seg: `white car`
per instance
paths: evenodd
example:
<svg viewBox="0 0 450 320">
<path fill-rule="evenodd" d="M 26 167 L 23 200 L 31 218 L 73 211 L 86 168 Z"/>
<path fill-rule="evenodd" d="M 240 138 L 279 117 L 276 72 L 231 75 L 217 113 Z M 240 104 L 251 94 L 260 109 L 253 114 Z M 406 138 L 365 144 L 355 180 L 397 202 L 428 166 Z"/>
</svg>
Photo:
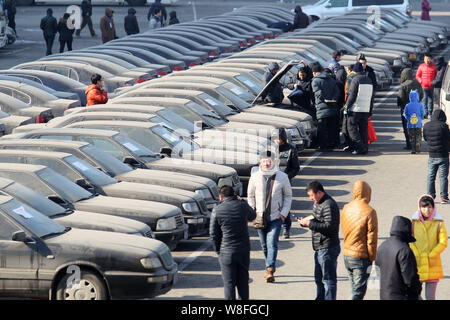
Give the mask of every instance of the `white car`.
<svg viewBox="0 0 450 320">
<path fill-rule="evenodd" d="M 410 8 L 409 0 L 321 0 L 316 3 L 311 5 L 302 6 L 302 11 L 313 18 L 313 20 L 322 19 L 330 17 L 343 15 L 355 9 L 364 9 L 370 6 L 377 6 L 383 9 L 396 9 L 401 12 L 406 14 L 407 8 Z"/>
</svg>

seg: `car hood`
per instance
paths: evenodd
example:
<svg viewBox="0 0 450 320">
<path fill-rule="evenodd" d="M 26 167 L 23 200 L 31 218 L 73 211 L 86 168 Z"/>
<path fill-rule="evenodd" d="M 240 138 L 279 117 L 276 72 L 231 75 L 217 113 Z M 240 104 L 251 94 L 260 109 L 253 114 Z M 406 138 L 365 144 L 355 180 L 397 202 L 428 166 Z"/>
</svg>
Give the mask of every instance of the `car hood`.
<svg viewBox="0 0 450 320">
<path fill-rule="evenodd" d="M 252 166 L 257 165 L 259 161 L 259 155 L 253 152 L 245 152 L 226 150 L 218 149 L 214 149 L 200 148 L 191 152 L 187 152 L 183 153 L 183 159 L 194 159 L 196 160 L 201 159 L 201 161 L 218 164 L 225 165 L 233 166 L 239 164 L 245 166 Z"/>
<path fill-rule="evenodd" d="M 71 214 L 54 218 L 53 220 L 67 227 L 71 227 L 75 228 L 84 229 L 104 231 L 125 233 L 130 234 L 137 233 L 146 234 L 151 230 L 149 226 L 141 222 L 126 218 L 115 216 L 84 211 L 79 211 L 77 210 Z"/>
<path fill-rule="evenodd" d="M 178 172 L 206 177 L 211 179 L 217 183 L 218 179 L 226 176 L 230 176 L 236 173 L 236 171 L 230 167 L 209 163 L 204 163 L 204 162 L 188 160 L 173 158 L 166 157 L 155 161 L 147 162 L 146 164 L 149 168 L 154 169 L 165 170 L 173 172 Z"/>
<path fill-rule="evenodd" d="M 158 202 L 115 197 L 99 196 L 101 195 L 74 203 L 75 208 L 78 210 L 88 211 L 125 217 L 137 220 L 148 224 L 151 222 L 156 222 L 157 219 L 164 218 L 168 218 L 182 213 L 179 208 L 169 204 Z"/>
<path fill-rule="evenodd" d="M 281 117 L 281 116 L 268 115 L 253 113 L 254 114 L 243 113 L 239 113 L 226 118 L 231 122 L 243 122 L 243 123 L 247 122 L 254 123 L 271 125 L 275 126 L 280 125 L 284 125 L 290 127 L 297 125 L 297 121 Z"/>
<path fill-rule="evenodd" d="M 298 121 L 311 121 L 312 117 L 308 114 L 304 112 L 299 111 L 289 110 L 261 105 L 256 105 L 253 107 L 245 109 L 245 112 L 258 113 L 270 115 L 277 115 L 288 118 L 297 120 Z"/>
</svg>

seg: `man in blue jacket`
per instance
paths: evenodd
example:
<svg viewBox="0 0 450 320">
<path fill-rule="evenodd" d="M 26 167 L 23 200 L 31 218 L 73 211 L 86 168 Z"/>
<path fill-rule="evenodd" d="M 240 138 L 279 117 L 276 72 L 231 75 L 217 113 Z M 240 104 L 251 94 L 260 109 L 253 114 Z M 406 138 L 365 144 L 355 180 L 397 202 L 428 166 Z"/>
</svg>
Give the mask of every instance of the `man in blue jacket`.
<svg viewBox="0 0 450 320">
<path fill-rule="evenodd" d="M 411 90 L 409 97 L 410 102 L 405 107 L 403 115 L 406 118 L 410 143 L 412 149 L 411 154 L 420 153 L 421 149 L 422 131 L 422 120 L 425 114 L 424 107 L 419 101 L 419 95 L 417 90 Z"/>
</svg>

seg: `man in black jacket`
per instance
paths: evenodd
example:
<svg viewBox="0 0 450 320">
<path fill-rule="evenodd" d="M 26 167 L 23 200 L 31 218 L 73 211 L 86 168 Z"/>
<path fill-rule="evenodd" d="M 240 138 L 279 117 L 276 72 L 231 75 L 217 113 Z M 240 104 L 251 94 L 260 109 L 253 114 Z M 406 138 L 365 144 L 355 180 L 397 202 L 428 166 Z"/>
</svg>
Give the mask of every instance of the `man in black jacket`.
<svg viewBox="0 0 450 320">
<path fill-rule="evenodd" d="M 65 52 L 64 51 L 65 44 L 67 43 L 67 45 L 68 51 L 72 51 L 72 45 L 74 29 L 69 29 L 68 26 L 68 22 L 70 17 L 70 13 L 64 13 L 63 17 L 60 20 L 57 26 L 57 31 L 59 32 L 60 52 L 61 53 Z"/>
<path fill-rule="evenodd" d="M 297 218 L 302 227 L 308 227 L 312 232 L 312 243 L 314 252 L 315 266 L 314 276 L 317 288 L 316 300 L 336 300 L 337 288 L 337 260 L 340 250 L 339 230 L 340 216 L 339 208 L 334 199 L 325 192 L 321 183 L 317 181 L 313 181 L 308 184 L 306 190 L 308 195 L 314 203 L 312 216 L 305 218 Z"/>
<path fill-rule="evenodd" d="M 277 82 L 272 83 L 267 92 L 265 96 L 262 96 L 262 99 L 265 99 L 267 95 L 267 97 L 269 102 L 271 103 L 280 104 L 283 100 L 284 96 L 282 86 L 279 81 L 275 81 Z M 267 85 L 271 80 L 278 72 L 280 68 L 277 62 L 272 62 L 267 66 L 267 70 L 264 74 L 264 85 Z"/>
<path fill-rule="evenodd" d="M 12 28 L 16 34 L 17 37 L 17 33 L 15 28 L 16 26 L 15 20 L 16 10 L 16 0 L 6 0 L 5 3 L 4 8 L 6 11 L 8 19 L 8 27 Z"/>
<path fill-rule="evenodd" d="M 127 35 L 138 34 L 140 31 L 137 19 L 135 15 L 136 14 L 136 10 L 133 8 L 129 8 L 128 10 L 128 14 L 124 19 L 124 28 L 127 34 Z"/>
<path fill-rule="evenodd" d="M 297 83 L 293 91 L 289 94 L 288 98 L 290 99 L 291 103 L 296 105 L 301 111 L 307 113 L 313 117 L 313 119 L 316 119 L 316 109 L 315 111 L 313 96 L 311 84 L 312 78 L 312 72 L 306 64 L 304 67 L 300 67 L 298 71 L 297 78 Z"/>
<path fill-rule="evenodd" d="M 210 237 L 213 243 L 214 250 L 219 256 L 219 261 L 221 268 L 224 285 L 225 300 L 236 300 L 235 288 L 237 287 L 238 293 L 241 300 L 249 300 L 249 287 L 248 283 L 249 279 L 250 249 L 250 243 L 248 231 L 248 222 L 253 221 L 256 217 L 256 212 L 248 205 L 246 201 L 240 200 L 235 194 L 234 189 L 230 186 L 221 186 L 219 196 L 220 203 L 213 208 L 210 224 Z"/>
<path fill-rule="evenodd" d="M 363 67 L 364 73 L 367 76 L 371 79 L 373 86 L 375 92 L 377 88 L 377 82 L 375 72 L 373 68 L 367 65 L 367 61 L 365 56 L 364 54 L 360 54 L 358 58 L 359 63 L 361 63 Z"/>
<path fill-rule="evenodd" d="M 299 5 L 298 4 L 295 8 L 295 14 L 293 23 L 292 30 L 309 27 L 308 26 L 309 24 L 309 18 L 302 10 L 301 6 Z"/>
<path fill-rule="evenodd" d="M 51 55 L 52 53 L 52 48 L 53 44 L 57 31 L 57 26 L 58 24 L 56 18 L 53 17 L 53 11 L 51 8 L 47 9 L 47 16 L 41 19 L 40 26 L 40 27 L 43 31 L 43 35 L 45 40 L 47 49 L 46 51 L 46 55 Z"/>
<path fill-rule="evenodd" d="M 92 19 L 91 20 L 92 12 L 92 7 L 91 0 L 83 0 L 81 4 L 82 16 L 82 22 L 80 28 L 81 29 L 76 30 L 76 35 L 80 37 L 81 30 L 87 25 L 88 25 L 90 32 L 91 36 L 94 37 L 96 36 L 93 26 Z"/>
<path fill-rule="evenodd" d="M 274 142 L 278 145 L 280 161 L 279 166 L 282 171 L 287 174 L 292 186 L 292 179 L 299 173 L 300 167 L 297 150 L 295 146 L 287 142 L 287 134 L 284 128 L 278 128 L 274 138 Z M 282 227 L 284 231 L 283 235 L 286 240 L 290 237 L 290 230 L 292 222 L 289 213 L 283 222 Z"/>
<path fill-rule="evenodd" d="M 436 107 L 434 108 L 440 108 L 440 93 L 444 76 L 446 69 L 448 63 L 443 56 L 440 56 L 435 59 L 435 67 L 438 71 L 438 72 L 434 80 L 432 80 L 431 84 L 432 88 L 434 88 L 433 94 L 434 96 L 433 100 Z"/>
<path fill-rule="evenodd" d="M 419 278 L 415 256 L 409 246 L 409 243 L 416 241 L 411 232 L 412 228 L 410 219 L 400 216 L 395 216 L 393 219 L 390 232 L 390 238 L 385 241 L 379 246 L 375 263 L 380 269 L 380 300 L 418 300 L 422 287 Z"/>
<path fill-rule="evenodd" d="M 441 203 L 446 204 L 450 203 L 448 196 L 449 153 L 450 133 L 449 128 L 446 122 L 447 119 L 445 113 L 440 109 L 434 110 L 430 121 L 423 126 L 423 136 L 425 141 L 427 141 L 429 155 L 428 164 L 427 187 L 427 194 L 431 195 L 434 199 L 436 195 L 435 182 L 437 172 L 439 171 L 440 189 Z"/>
</svg>

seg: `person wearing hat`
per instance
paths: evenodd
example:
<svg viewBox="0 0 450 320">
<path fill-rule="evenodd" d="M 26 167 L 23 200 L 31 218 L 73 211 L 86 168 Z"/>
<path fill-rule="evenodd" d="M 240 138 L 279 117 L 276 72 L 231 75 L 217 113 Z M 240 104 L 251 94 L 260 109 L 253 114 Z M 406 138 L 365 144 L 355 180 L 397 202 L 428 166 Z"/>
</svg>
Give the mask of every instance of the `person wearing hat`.
<svg viewBox="0 0 450 320">
<path fill-rule="evenodd" d="M 331 60 L 327 62 L 328 67 L 335 76 L 337 70 L 340 66 L 339 62 L 341 59 L 341 53 L 339 50 L 332 52 L 332 58 Z"/>
<path fill-rule="evenodd" d="M 73 34 L 75 30 L 76 29 L 69 29 L 68 26 L 68 22 L 70 17 L 70 13 L 64 13 L 63 17 L 59 21 L 57 26 L 57 30 L 59 33 L 60 51 L 58 52 L 62 53 L 64 52 L 65 44 L 67 44 L 68 51 L 72 51 Z"/>
<path fill-rule="evenodd" d="M 128 14 L 124 19 L 124 28 L 127 34 L 127 35 L 138 34 L 140 31 L 137 19 L 135 15 L 136 14 L 136 10 L 133 8 L 129 8 L 128 10 Z"/>
<path fill-rule="evenodd" d="M 411 249 L 409 244 L 416 241 L 412 234 L 412 223 L 408 218 L 401 216 L 394 216 L 390 231 L 390 237 L 379 246 L 376 257 L 375 265 L 379 267 L 380 279 L 380 300 L 418 300 L 422 289 L 419 277 L 416 259 Z"/>
<path fill-rule="evenodd" d="M 40 23 L 40 27 L 43 31 L 43 35 L 46 43 L 46 55 L 51 55 L 52 53 L 52 48 L 55 37 L 57 32 L 57 28 L 58 24 L 56 18 L 53 17 L 53 11 L 50 7 L 47 10 L 47 15 L 43 18 L 42 18 Z"/>
<path fill-rule="evenodd" d="M 259 167 L 253 168 L 248 184 L 247 199 L 248 203 L 256 212 L 257 218 L 255 219 L 254 225 L 258 234 L 265 259 L 265 272 L 264 277 L 268 283 L 275 282 L 274 274 L 276 270 L 276 263 L 278 248 L 278 241 L 281 230 L 282 223 L 289 213 L 292 201 L 292 190 L 288 175 L 278 169 L 279 162 L 276 153 L 268 150 L 264 152 L 260 155 Z"/>
<path fill-rule="evenodd" d="M 272 103 L 279 104 L 283 101 L 284 96 L 282 87 L 279 81 L 274 81 L 268 89 L 265 95 L 262 96 L 262 99 L 265 99 L 267 96 L 267 100 Z M 271 62 L 267 67 L 267 69 L 264 74 L 264 84 L 267 85 L 278 72 L 280 68 L 280 66 L 275 62 Z"/>
<path fill-rule="evenodd" d="M 105 43 L 112 40 L 117 39 L 115 27 L 113 19 L 114 10 L 110 8 L 105 8 L 105 15 L 101 18 L 100 22 L 100 26 L 102 37 L 102 42 Z"/>
<path fill-rule="evenodd" d="M 369 77 L 365 75 L 363 67 L 361 63 L 358 62 L 354 64 L 353 70 L 356 74 L 352 79 L 349 87 L 346 103 L 344 107 L 344 113 L 348 113 L 347 124 L 347 129 L 350 140 L 350 146 L 352 149 L 352 154 L 366 154 L 368 151 L 368 119 L 372 113 L 374 96 L 374 92 L 372 82 Z"/>
<path fill-rule="evenodd" d="M 367 65 L 367 61 L 365 56 L 364 54 L 360 54 L 358 58 L 358 62 L 359 62 L 362 64 L 365 75 L 368 76 L 371 80 L 373 85 L 373 89 L 376 90 L 377 88 L 377 82 L 375 72 L 373 68 Z"/>
<path fill-rule="evenodd" d="M 298 157 L 298 153 L 296 147 L 288 142 L 288 139 L 286 131 L 284 128 L 279 128 L 275 130 L 273 138 L 274 143 L 278 146 L 280 166 L 280 170 L 283 170 L 288 176 L 289 180 L 292 185 L 292 179 L 299 173 L 300 167 L 300 163 Z M 289 213 L 284 220 L 282 225 L 284 238 L 287 239 L 290 237 L 291 219 Z"/>
</svg>

